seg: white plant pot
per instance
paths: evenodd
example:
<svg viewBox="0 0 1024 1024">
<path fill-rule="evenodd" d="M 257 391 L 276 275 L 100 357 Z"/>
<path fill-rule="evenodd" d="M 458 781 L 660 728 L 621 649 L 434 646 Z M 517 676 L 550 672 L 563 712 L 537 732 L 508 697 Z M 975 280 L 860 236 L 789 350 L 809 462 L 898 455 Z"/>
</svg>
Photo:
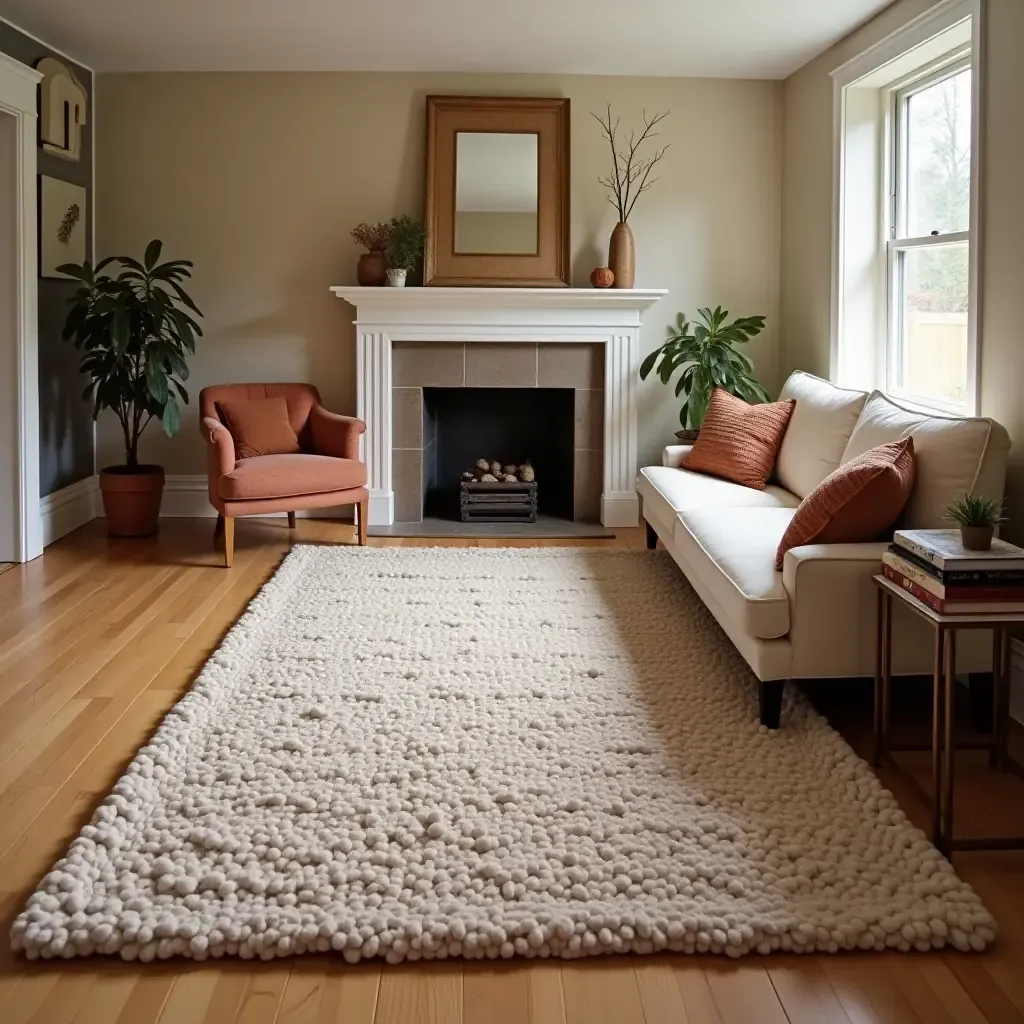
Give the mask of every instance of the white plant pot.
<svg viewBox="0 0 1024 1024">
<path fill-rule="evenodd" d="M 406 287 L 407 270 L 399 268 L 392 268 L 387 270 L 387 279 L 389 287 Z"/>
</svg>

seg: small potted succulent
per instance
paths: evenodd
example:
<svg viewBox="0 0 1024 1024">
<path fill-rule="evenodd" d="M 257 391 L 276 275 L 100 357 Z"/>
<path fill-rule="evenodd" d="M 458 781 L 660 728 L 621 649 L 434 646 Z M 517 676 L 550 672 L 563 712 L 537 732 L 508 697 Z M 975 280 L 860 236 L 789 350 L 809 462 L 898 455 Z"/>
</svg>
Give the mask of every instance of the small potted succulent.
<svg viewBox="0 0 1024 1024">
<path fill-rule="evenodd" d="M 945 518 L 958 524 L 962 543 L 965 549 L 979 551 L 990 551 L 996 525 L 1006 519 L 1003 513 L 1003 505 L 980 495 L 964 494 L 945 509 Z"/>
<path fill-rule="evenodd" d="M 125 463 L 105 468 L 100 472 L 100 487 L 109 533 L 114 536 L 145 536 L 156 532 L 164 482 L 163 467 L 139 463 L 139 440 L 151 420 L 159 420 L 167 437 L 177 435 L 180 425 L 179 399 L 186 404 L 189 397 L 182 383 L 189 377 L 187 358 L 195 352 L 195 338 L 203 334 L 195 318 L 203 316 L 181 284 L 190 277 L 191 261 L 181 260 L 159 263 L 162 243 L 155 239 L 148 244 L 142 262 L 126 256 L 104 258 L 94 268 L 90 263 L 61 265 L 58 270 L 81 283 L 69 302 L 70 308 L 62 336 L 80 352 L 80 370 L 88 381 L 82 396 L 92 401 L 94 420 L 104 408 L 113 412 L 122 428 Z M 117 264 L 116 276 L 101 271 Z"/>
<path fill-rule="evenodd" d="M 388 250 L 388 268 L 387 273 L 388 285 L 394 287 L 404 287 L 409 273 L 414 272 L 419 266 L 423 254 L 426 236 L 425 228 L 422 222 L 408 215 L 403 215 L 393 219 L 390 224 L 391 235 Z"/>
<path fill-rule="evenodd" d="M 698 310 L 698 322 L 690 324 L 683 313 L 678 314 L 676 325 L 668 327 L 668 340 L 645 358 L 640 369 L 640 378 L 645 380 L 658 363 L 657 374 L 666 386 L 676 370 L 683 368 L 675 387 L 676 397 L 684 395 L 679 418 L 682 429 L 675 435 L 685 443 L 692 443 L 697 437 L 713 391 L 717 386 L 737 397 L 754 404 L 769 401 L 769 397 L 753 376 L 753 363 L 738 347 L 762 331 L 765 324 L 765 316 L 741 317 L 727 324 L 729 313 L 718 306 L 714 311 L 708 308 Z"/>
<path fill-rule="evenodd" d="M 359 259 L 357 266 L 357 281 L 360 286 L 383 286 L 386 282 L 387 260 L 386 253 L 391 241 L 391 223 L 369 224 L 364 222 L 357 225 L 351 232 L 352 237 L 367 250 Z"/>
</svg>

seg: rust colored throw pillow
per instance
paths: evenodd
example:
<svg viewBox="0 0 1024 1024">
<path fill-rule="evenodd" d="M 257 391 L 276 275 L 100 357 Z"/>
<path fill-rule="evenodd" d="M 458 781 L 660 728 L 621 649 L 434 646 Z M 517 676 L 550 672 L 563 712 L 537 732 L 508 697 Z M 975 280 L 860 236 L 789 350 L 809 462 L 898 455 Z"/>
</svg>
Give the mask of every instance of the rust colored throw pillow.
<svg viewBox="0 0 1024 1024">
<path fill-rule="evenodd" d="M 300 451 L 299 440 L 289 421 L 287 403 L 283 397 L 217 402 L 216 406 L 220 417 L 234 439 L 236 458 L 240 460 L 264 455 L 279 454 L 294 454 Z"/>
<path fill-rule="evenodd" d="M 716 476 L 763 491 L 771 474 L 796 400 L 751 405 L 720 388 L 715 388 L 696 442 L 681 464 L 686 469 Z"/>
<path fill-rule="evenodd" d="M 785 552 L 791 548 L 810 543 L 852 543 L 872 541 L 892 529 L 910 497 L 915 475 L 913 437 L 880 445 L 845 463 L 827 477 L 803 499 L 786 530 L 778 547 L 775 564 L 776 569 L 782 570 Z"/>
</svg>

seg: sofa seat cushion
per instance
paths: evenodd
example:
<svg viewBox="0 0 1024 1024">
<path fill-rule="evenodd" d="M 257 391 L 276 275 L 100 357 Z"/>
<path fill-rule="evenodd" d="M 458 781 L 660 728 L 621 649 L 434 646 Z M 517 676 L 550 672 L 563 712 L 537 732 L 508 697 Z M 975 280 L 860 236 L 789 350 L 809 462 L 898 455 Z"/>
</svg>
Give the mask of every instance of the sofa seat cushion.
<svg viewBox="0 0 1024 1024">
<path fill-rule="evenodd" d="M 801 501 L 797 496 L 779 486 L 769 485 L 762 491 L 700 473 L 663 466 L 648 466 L 640 470 L 637 487 L 646 508 L 650 505 L 660 521 L 673 524 L 677 515 L 681 512 L 700 508 L 743 507 L 796 508 Z"/>
<path fill-rule="evenodd" d="M 774 569 L 776 549 L 795 512 L 792 507 L 757 508 L 747 507 L 690 509 L 679 514 L 673 536 L 673 554 L 688 576 L 693 574 L 712 595 L 728 618 L 746 635 L 766 640 L 786 636 L 790 627 L 790 605 L 782 574 Z"/>
<path fill-rule="evenodd" d="M 283 454 L 259 456 L 238 461 L 232 471 L 221 476 L 218 484 L 220 496 L 227 501 L 239 501 L 269 499 L 344 490 L 364 486 L 367 478 L 365 465 L 357 461 L 310 454 Z"/>
</svg>

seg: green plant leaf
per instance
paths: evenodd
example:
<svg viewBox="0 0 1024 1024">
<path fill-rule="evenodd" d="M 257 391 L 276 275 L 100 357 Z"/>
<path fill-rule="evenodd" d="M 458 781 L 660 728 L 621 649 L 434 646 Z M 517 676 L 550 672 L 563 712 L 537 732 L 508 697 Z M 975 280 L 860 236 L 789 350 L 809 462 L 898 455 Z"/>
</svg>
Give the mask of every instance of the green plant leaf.
<svg viewBox="0 0 1024 1024">
<path fill-rule="evenodd" d="M 180 428 L 180 414 L 177 402 L 173 395 L 168 394 L 162 410 L 161 420 L 164 431 L 167 436 L 172 437 L 176 435 Z"/>
<path fill-rule="evenodd" d="M 162 242 L 158 239 L 153 239 L 147 246 L 144 256 L 144 264 L 147 271 L 152 271 L 157 264 L 162 248 Z"/>
<path fill-rule="evenodd" d="M 659 348 L 648 354 L 643 361 L 640 368 L 639 373 L 641 380 L 645 380 L 653 368 L 658 357 L 662 350 Z"/>
</svg>

